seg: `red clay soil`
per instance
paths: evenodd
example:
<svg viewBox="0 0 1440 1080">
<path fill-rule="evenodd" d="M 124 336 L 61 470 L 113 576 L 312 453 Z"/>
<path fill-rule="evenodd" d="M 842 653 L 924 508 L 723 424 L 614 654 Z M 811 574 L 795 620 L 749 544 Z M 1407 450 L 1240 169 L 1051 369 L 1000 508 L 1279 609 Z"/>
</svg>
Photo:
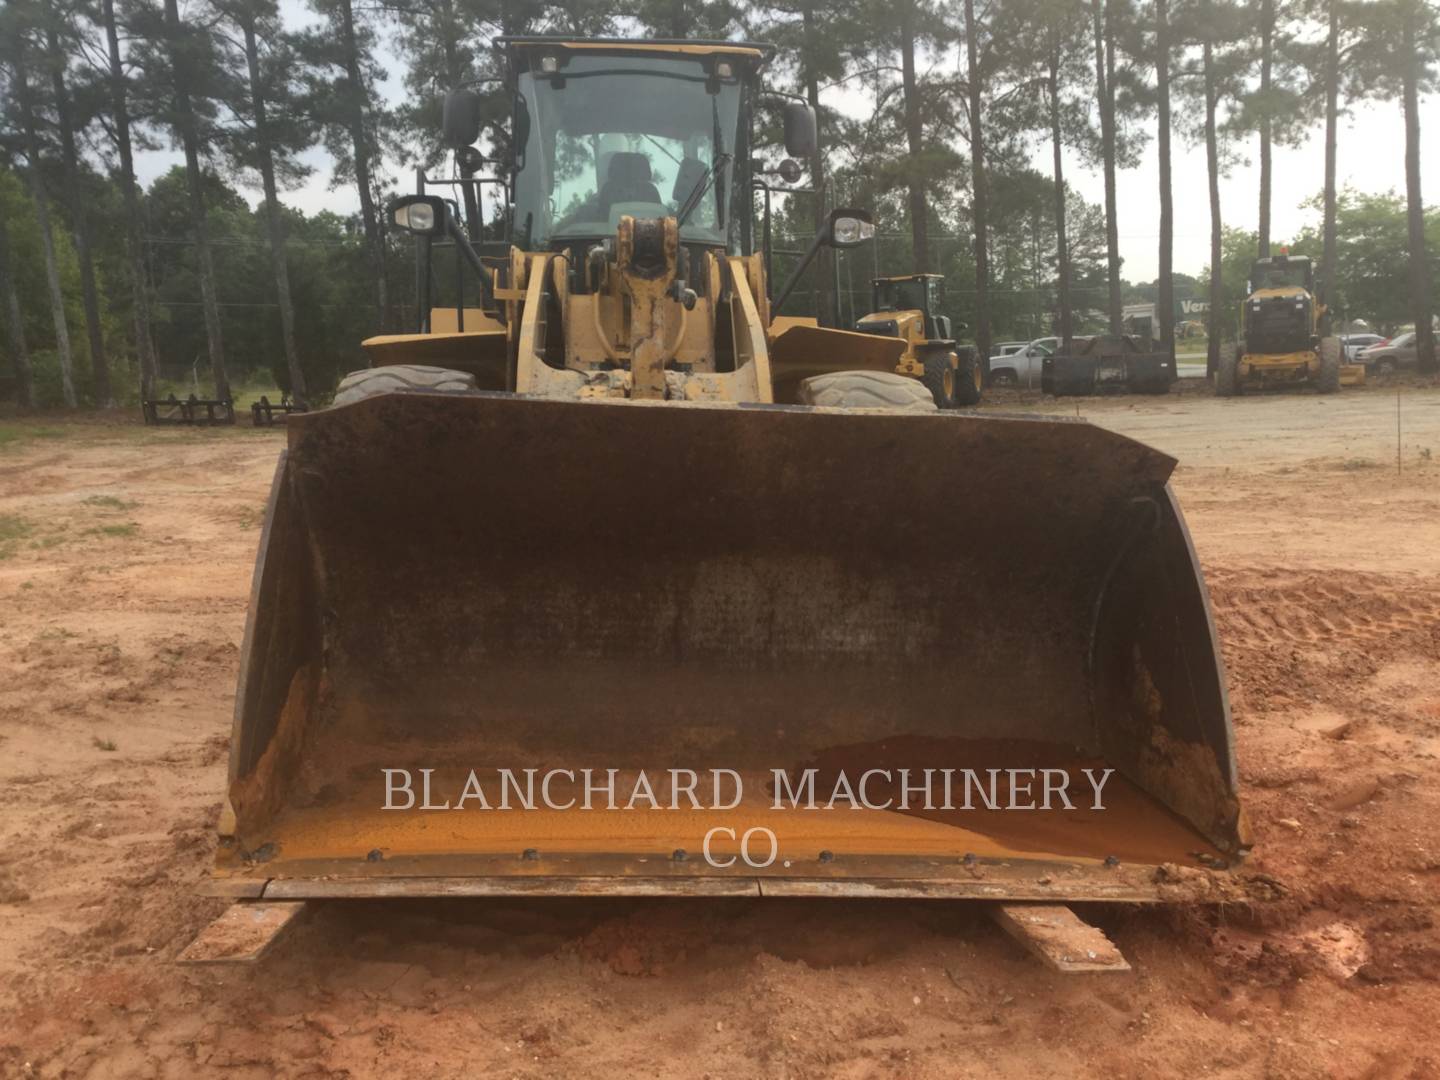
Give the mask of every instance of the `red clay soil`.
<svg viewBox="0 0 1440 1080">
<path fill-rule="evenodd" d="M 260 515 L 280 438 L 269 432 L 147 432 L 124 425 L 1 423 L 0 529 L 0 1076 L 603 1076 L 748 1077 L 1157 1076 L 1418 1078 L 1440 1076 L 1440 465 L 1440 391 L 1408 389 L 1404 473 L 1394 470 L 1394 392 L 1375 387 L 1323 400 L 1313 395 L 1222 402 L 1194 395 L 1082 404 L 1097 421 L 1154 442 L 1183 460 L 1175 483 L 1208 575 L 1229 672 L 1245 803 L 1257 838 L 1246 873 L 1269 877 L 1275 900 L 1241 908 L 1085 908 L 1135 966 L 1130 975 L 1060 976 L 1046 970 L 970 906 L 949 903 L 780 900 L 607 900 L 360 902 L 319 905 L 258 966 L 183 969 L 169 963 L 226 904 L 195 895 L 210 865 L 225 770 L 234 678 Z"/>
</svg>

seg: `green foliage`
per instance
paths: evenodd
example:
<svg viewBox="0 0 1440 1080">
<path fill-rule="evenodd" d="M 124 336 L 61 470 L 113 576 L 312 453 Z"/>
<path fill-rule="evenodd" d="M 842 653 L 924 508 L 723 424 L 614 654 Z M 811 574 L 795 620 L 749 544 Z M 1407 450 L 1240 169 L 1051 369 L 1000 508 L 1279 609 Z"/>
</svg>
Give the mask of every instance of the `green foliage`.
<svg viewBox="0 0 1440 1080">
<path fill-rule="evenodd" d="M 1342 320 L 1363 319 L 1389 333 L 1412 320 L 1409 298 L 1405 285 L 1408 245 L 1405 198 L 1392 193 L 1368 194 L 1346 189 L 1337 194 L 1337 263 L 1333 305 L 1335 315 Z M 1309 255 L 1319 268 L 1324 243 L 1318 223 L 1300 232 L 1291 245 L 1292 253 Z M 1425 215 L 1426 244 L 1430 251 L 1440 250 L 1440 209 L 1429 209 Z M 1319 216 L 1320 201 L 1317 196 L 1305 205 Z"/>
<path fill-rule="evenodd" d="M 930 260 L 945 279 L 945 305 L 961 336 L 978 322 L 965 5 L 926 0 L 831 0 L 413 0 L 310 0 L 311 26 L 295 34 L 275 0 L 196 0 L 168 27 L 158 1 L 119 4 L 129 102 L 140 151 L 178 144 L 178 87 L 187 88 L 195 117 L 227 367 L 234 387 L 269 393 L 289 386 L 265 217 L 256 197 L 260 159 L 243 30 L 256 26 L 273 159 L 282 193 L 322 164 L 312 151 L 328 149 L 334 186 L 356 190 L 356 144 L 377 167 L 367 191 L 380 202 L 414 163 L 435 174 L 447 166 L 438 138 L 440 100 L 447 89 L 498 72 L 492 39 L 503 34 L 559 33 L 755 38 L 779 46 L 765 77 L 771 87 L 822 95 L 822 146 L 831 202 L 872 209 L 878 241 L 837 257 L 843 320 L 866 313 L 872 276 L 909 271 L 916 260 L 907 189 L 916 178 L 923 189 Z M 975 4 L 978 90 L 989 177 L 990 323 L 997 340 L 1052 333 L 1057 297 L 1055 182 L 1050 174 L 1051 98 L 1057 102 L 1066 158 L 1099 167 L 1096 56 L 1115 94 L 1117 165 L 1134 166 L 1153 128 L 1153 6 L 1146 0 L 997 0 Z M 12 0 L 0 13 L 0 197 L 38 405 L 61 404 L 59 359 L 36 209 L 23 172 L 27 159 L 16 111 L 15 63 L 29 54 L 39 156 L 80 397 L 92 396 L 78 265 L 56 138 L 58 116 L 44 62 L 52 25 L 64 52 L 84 157 L 79 174 L 101 296 L 101 326 L 118 397 L 135 399 L 138 365 L 125 203 L 114 175 L 115 133 L 96 11 L 75 0 Z M 1260 91 L 1255 44 L 1263 5 L 1227 0 L 1171 0 L 1176 133 L 1198 139 L 1204 110 L 1201 42 L 1211 41 L 1221 170 L 1266 119 L 1279 143 L 1296 142 L 1320 122 L 1325 18 L 1332 7 L 1341 12 L 1342 100 L 1398 94 L 1400 22 L 1418 0 L 1273 0 L 1275 53 L 1270 89 Z M 352 216 L 285 209 L 283 222 L 300 360 L 311 394 L 321 399 L 344 372 L 362 364 L 361 339 L 414 322 L 412 246 L 393 236 L 385 239 L 389 310 L 381 317 L 362 225 Z M 144 268 L 162 387 L 182 394 L 212 384 L 187 175 L 177 166 L 143 192 Z M 1408 320 L 1404 198 L 1344 192 L 1339 200 L 1337 313 L 1392 327 Z M 1068 189 L 1064 200 L 1077 331 L 1097 329 L 1106 294 L 1104 211 Z M 1256 240 L 1252 234 L 1224 229 L 1220 273 L 1226 311 L 1220 325 L 1231 328 Z M 776 247 L 803 250 L 814 231 L 815 201 L 801 194 L 775 203 Z M 920 149 L 907 140 L 901 14 L 912 14 Z M 504 92 L 484 83 L 485 152 L 503 151 L 508 137 Z M 403 66 L 404 102 L 387 105 L 380 57 L 390 50 Z M 1433 90 L 1436 27 L 1424 20 L 1421 91 Z M 1319 202 L 1293 249 L 1320 258 Z M 1202 281 L 1176 273 L 1176 296 L 1203 298 Z M 1125 285 L 1125 302 L 1154 301 L 1153 282 Z M 806 282 L 785 310 L 811 313 L 815 297 Z M 1154 231 L 1120 207 L 1121 235 Z M 434 282 L 439 303 L 453 297 L 452 276 L 441 271 Z M 10 373 L 9 337 L 0 334 L 0 380 Z M 775 275 L 783 280 L 795 256 L 776 254 Z M 1424 221 L 1430 244 L 1440 243 L 1440 217 Z M 775 127 L 775 111 L 761 108 L 756 121 Z M 774 137 L 757 154 L 774 164 Z M 0 444 L 25 437 L 0 427 Z M 353 19 L 353 50 L 340 30 Z"/>
</svg>

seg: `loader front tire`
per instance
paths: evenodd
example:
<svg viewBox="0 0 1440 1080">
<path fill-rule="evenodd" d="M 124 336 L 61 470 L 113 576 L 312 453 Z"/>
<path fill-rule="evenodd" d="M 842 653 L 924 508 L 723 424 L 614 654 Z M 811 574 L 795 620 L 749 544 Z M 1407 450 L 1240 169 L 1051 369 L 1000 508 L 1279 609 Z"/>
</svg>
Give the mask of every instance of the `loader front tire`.
<svg viewBox="0 0 1440 1080">
<path fill-rule="evenodd" d="M 1317 382 L 1317 390 L 1323 394 L 1339 392 L 1343 350 L 1338 338 L 1328 337 L 1321 340 L 1319 347 L 1319 370 Z"/>
<path fill-rule="evenodd" d="M 1238 346 L 1228 352 L 1222 351 L 1216 371 L 1214 389 L 1215 397 L 1233 397 L 1239 393 L 1238 370 L 1242 349 Z"/>
<path fill-rule="evenodd" d="M 930 354 L 924 358 L 924 372 L 921 381 L 930 392 L 938 409 L 953 409 L 956 403 L 956 384 L 957 374 L 951 365 L 949 353 Z"/>
<path fill-rule="evenodd" d="M 477 390 L 475 376 L 464 372 L 425 365 L 388 365 L 354 371 L 342 378 L 332 401 L 332 406 L 340 406 L 383 394 L 421 391 L 434 392 L 464 392 Z"/>
<path fill-rule="evenodd" d="M 865 371 L 845 371 L 810 377 L 799 383 L 798 400 L 803 405 L 856 409 L 877 409 L 913 413 L 935 412 L 938 408 L 931 392 L 919 379 L 892 373 Z"/>
</svg>

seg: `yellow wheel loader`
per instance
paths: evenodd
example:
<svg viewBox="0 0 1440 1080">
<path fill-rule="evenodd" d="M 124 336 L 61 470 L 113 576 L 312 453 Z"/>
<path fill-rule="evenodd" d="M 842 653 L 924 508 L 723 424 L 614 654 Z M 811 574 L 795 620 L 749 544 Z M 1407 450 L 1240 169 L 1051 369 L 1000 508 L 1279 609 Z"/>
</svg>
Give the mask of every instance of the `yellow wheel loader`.
<svg viewBox="0 0 1440 1080">
<path fill-rule="evenodd" d="M 1249 389 L 1293 388 L 1312 385 L 1321 393 L 1336 393 L 1341 386 L 1364 383 L 1364 365 L 1346 364 L 1340 339 L 1319 335 L 1325 308 L 1315 297 L 1313 270 L 1310 258 L 1282 253 L 1253 261 L 1243 310 L 1241 343 L 1222 355 L 1215 379 L 1216 396 L 1235 396 Z"/>
<path fill-rule="evenodd" d="M 770 320 L 796 276 L 772 298 L 752 208 L 759 110 L 780 108 L 790 156 L 808 161 L 815 119 L 806 105 L 765 90 L 766 45 L 509 37 L 498 42 L 512 100 L 504 161 L 483 159 L 474 95 L 447 98 L 444 131 L 457 159 L 454 202 L 422 190 L 386 210 L 416 240 L 422 319 L 415 332 L 367 340 L 372 367 L 346 378 L 332 408 L 291 416 L 263 525 L 243 650 L 213 892 L 262 902 L 333 897 L 584 894 L 885 896 L 1142 901 L 1216 895 L 1247 848 L 1224 679 L 1204 582 L 1168 479 L 1176 461 L 1139 443 L 1072 419 L 943 413 L 917 378 L 896 375 L 904 340 Z M 458 308 L 431 307 L 430 261 L 456 259 L 469 277 Z M 836 210 L 815 244 L 857 245 L 870 230 L 862 213 Z M 482 229 L 464 192 L 498 181 L 504 217 Z"/>
<path fill-rule="evenodd" d="M 958 346 L 953 336 L 949 317 L 939 314 L 943 278 L 936 273 L 874 278 L 872 312 L 858 320 L 855 329 L 861 332 L 900 338 L 907 345 L 896 369 L 898 373 L 919 378 L 930 391 L 939 408 L 977 405 L 982 397 L 983 372 L 972 347 Z"/>
</svg>

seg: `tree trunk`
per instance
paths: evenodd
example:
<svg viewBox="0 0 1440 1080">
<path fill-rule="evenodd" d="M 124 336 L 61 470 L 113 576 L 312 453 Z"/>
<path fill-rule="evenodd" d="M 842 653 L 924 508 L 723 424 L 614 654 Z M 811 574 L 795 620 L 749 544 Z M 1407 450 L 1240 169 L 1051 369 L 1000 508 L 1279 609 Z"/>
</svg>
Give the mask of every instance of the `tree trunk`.
<svg viewBox="0 0 1440 1080">
<path fill-rule="evenodd" d="M 1091 0 L 1096 59 L 1096 87 L 1101 125 L 1108 291 L 1107 310 L 1111 334 L 1120 334 L 1123 330 L 1121 263 L 1118 246 L 1118 226 L 1116 180 L 1115 96 L 1110 70 L 1113 64 L 1113 32 L 1104 6 L 1107 0 Z"/>
<path fill-rule="evenodd" d="M 80 172 L 70 99 L 64 76 L 66 57 L 61 48 L 57 31 L 52 26 L 47 34 L 52 87 L 56 109 L 66 189 L 80 274 L 83 305 L 91 363 L 93 401 L 103 408 L 113 408 L 115 404 L 107 359 L 92 252 L 87 208 L 81 186 Z"/>
<path fill-rule="evenodd" d="M 1269 95 L 1272 84 L 1272 54 L 1275 25 L 1274 0 L 1263 0 L 1261 6 L 1260 83 L 1261 113 L 1259 119 L 1259 189 L 1258 254 L 1260 258 L 1269 258 L 1271 243 L 1272 159 L 1272 124 Z"/>
<path fill-rule="evenodd" d="M 817 232 L 822 228 L 828 210 L 826 197 L 827 190 L 826 162 L 818 125 L 820 110 L 818 78 L 815 73 L 813 58 L 817 48 L 815 18 L 813 4 L 806 2 L 802 7 L 804 54 L 802 65 L 807 101 L 817 117 L 817 137 L 814 150 L 808 163 L 812 186 L 816 193 L 814 197 L 814 221 Z M 836 327 L 840 325 L 839 295 L 834 288 L 835 251 L 823 246 L 817 254 L 814 272 L 814 301 L 816 314 L 821 324 Z"/>
<path fill-rule="evenodd" d="M 1060 318 L 1059 331 L 1063 349 L 1067 353 L 1071 350 L 1073 330 L 1069 287 L 1070 269 L 1066 227 L 1066 196 L 1063 170 L 1059 75 L 1060 58 L 1058 41 L 1052 45 L 1049 61 L 1049 83 L 1050 115 L 1055 193 L 1055 216 L 1059 314 Z"/>
<path fill-rule="evenodd" d="M 1339 76 L 1339 0 L 1329 0 L 1325 77 L 1325 150 L 1323 204 L 1323 247 L 1318 300 L 1326 306 L 1322 316 L 1321 334 L 1328 335 L 1332 328 L 1337 266 L 1336 206 L 1337 196 L 1336 189 Z"/>
<path fill-rule="evenodd" d="M 378 327 L 382 330 L 388 325 L 388 296 L 383 235 L 379 225 L 375 204 L 371 163 L 372 155 L 370 141 L 365 129 L 365 92 L 356 37 L 352 0 L 340 0 L 338 7 L 341 17 L 341 43 L 348 86 L 347 105 L 347 126 L 351 141 L 363 229 L 371 256 L 375 292 L 378 308 Z"/>
<path fill-rule="evenodd" d="M 1209 309 L 1207 321 L 1207 377 L 1213 378 L 1219 366 L 1223 291 L 1222 264 L 1222 227 L 1219 182 L 1218 140 L 1216 126 L 1217 95 L 1210 30 L 1207 19 L 1206 35 L 1202 48 L 1202 57 L 1205 103 L 1205 135 L 1211 229 L 1209 299 Z"/>
<path fill-rule="evenodd" d="M 10 261 L 9 235 L 4 219 L 0 217 L 0 284 L 5 296 L 7 335 L 17 386 L 19 405 L 30 409 L 35 403 L 32 367 L 24 332 L 23 317 Z"/>
<path fill-rule="evenodd" d="M 1418 370 L 1427 373 L 1437 372 L 1434 329 L 1432 320 L 1431 279 L 1425 242 L 1420 163 L 1420 135 L 1418 91 L 1420 60 L 1417 51 L 1417 22 L 1419 0 L 1407 0 L 1405 7 L 1403 65 L 1402 73 L 1406 140 L 1405 148 L 1410 285 L 1416 336 Z"/>
<path fill-rule="evenodd" d="M 22 42 L 17 45 L 13 84 L 19 107 L 27 161 L 26 173 L 40 231 L 60 368 L 63 400 L 67 407 L 76 409 L 78 402 L 73 377 L 73 358 L 48 200 L 40 170 L 39 140 L 36 130 L 34 104 L 30 92 Z"/>
<path fill-rule="evenodd" d="M 125 210 L 127 240 L 135 318 L 136 347 L 140 363 L 142 400 L 153 400 L 156 375 L 155 357 L 150 339 L 149 295 L 146 280 L 144 259 L 143 226 L 134 166 L 125 78 L 119 45 L 118 28 L 113 0 L 102 0 L 102 17 L 107 38 L 111 108 L 120 163 L 120 182 Z"/>
<path fill-rule="evenodd" d="M 909 157 L 908 168 L 908 207 L 912 234 L 913 268 L 916 273 L 928 273 L 931 268 L 928 246 L 928 215 L 925 188 L 920 165 L 920 156 L 923 150 L 923 137 L 915 59 L 915 0 L 901 0 L 899 12 L 904 120 Z"/>
<path fill-rule="evenodd" d="M 1159 196 L 1160 204 L 1158 268 L 1156 319 L 1161 350 L 1167 352 L 1174 348 L 1174 301 L 1172 272 L 1173 250 L 1173 210 L 1170 141 L 1171 116 L 1170 93 L 1170 64 L 1171 50 L 1168 21 L 1168 0 L 1155 0 L 1156 42 L 1157 109 L 1158 117 L 1157 148 L 1159 160 Z"/>
<path fill-rule="evenodd" d="M 976 285 L 974 331 L 976 354 L 988 376 L 991 345 L 989 298 L 988 202 L 984 135 L 981 119 L 982 100 L 974 0 L 964 0 L 967 61 L 968 116 L 970 132 L 972 177 L 972 212 L 974 232 Z"/>
<path fill-rule="evenodd" d="M 182 33 L 177 0 L 165 0 L 165 17 L 172 39 L 171 59 L 175 77 L 175 103 L 178 114 L 187 175 L 188 203 L 199 263 L 202 306 L 216 399 L 229 401 L 232 397 L 226 368 L 212 254 L 208 234 L 207 212 L 205 207 L 197 125 L 190 95 L 191 87 L 189 63 L 175 48 Z"/>
<path fill-rule="evenodd" d="M 289 281 L 284 227 L 279 203 L 264 91 L 260 67 L 253 9 L 243 9 L 242 19 L 256 147 L 264 194 L 267 230 L 272 268 L 276 282 L 277 298 L 281 319 L 282 338 L 290 381 L 292 398 L 299 403 L 306 403 L 307 391 L 296 344 L 294 329 L 294 313 Z"/>
</svg>

